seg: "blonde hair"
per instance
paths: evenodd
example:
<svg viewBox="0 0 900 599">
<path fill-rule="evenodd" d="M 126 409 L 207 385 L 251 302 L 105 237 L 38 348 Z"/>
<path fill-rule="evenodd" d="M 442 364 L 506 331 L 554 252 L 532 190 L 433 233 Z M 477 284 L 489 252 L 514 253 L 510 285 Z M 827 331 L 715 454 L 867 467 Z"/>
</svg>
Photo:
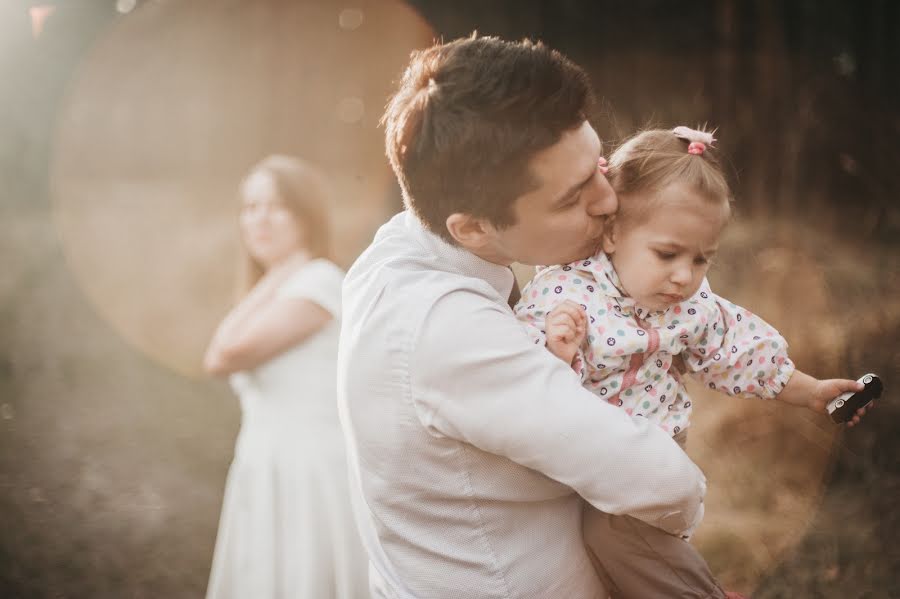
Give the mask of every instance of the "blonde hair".
<svg viewBox="0 0 900 599">
<path fill-rule="evenodd" d="M 331 250 L 330 228 L 328 211 L 329 193 L 327 182 L 319 169 L 310 163 L 294 157 L 283 155 L 270 155 L 256 164 L 243 179 L 240 185 L 240 194 L 244 194 L 248 181 L 256 175 L 263 174 L 271 177 L 280 198 L 304 231 L 305 248 L 309 253 L 311 258 L 330 258 Z M 255 286 L 265 271 L 264 267 L 248 253 L 246 247 L 242 247 L 242 270 L 239 286 L 239 294 L 244 295 Z"/>
<path fill-rule="evenodd" d="M 648 129 L 630 137 L 610 155 L 608 177 L 620 200 L 620 208 L 616 218 L 630 219 L 644 216 L 652 207 L 652 201 L 657 193 L 672 185 L 683 185 L 711 201 L 732 202 L 732 194 L 721 165 L 711 132 L 702 129 L 695 130 L 684 127 L 678 127 L 672 130 L 662 129 Z M 637 196 L 646 196 L 645 201 L 639 201 Z"/>
</svg>

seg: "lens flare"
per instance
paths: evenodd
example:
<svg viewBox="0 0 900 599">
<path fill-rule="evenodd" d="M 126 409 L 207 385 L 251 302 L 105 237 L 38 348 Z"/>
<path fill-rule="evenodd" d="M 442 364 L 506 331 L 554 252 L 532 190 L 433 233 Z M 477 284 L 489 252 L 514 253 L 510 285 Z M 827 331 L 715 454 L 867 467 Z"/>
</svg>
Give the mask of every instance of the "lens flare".
<svg viewBox="0 0 900 599">
<path fill-rule="evenodd" d="M 232 301 L 238 261 L 237 211 L 239 183 L 250 166 L 269 153 L 293 154 L 317 164 L 330 177 L 336 260 L 346 267 L 368 242 L 374 230 L 398 204 L 375 107 L 382 107 L 412 50 L 429 45 L 434 32 L 414 11 L 400 1 L 370 2 L 359 8 L 276 0 L 224 4 L 213 0 L 147 3 L 130 18 L 118 20 L 95 46 L 78 73 L 60 113 L 52 175 L 55 221 L 69 268 L 98 313 L 127 341 L 164 365 L 184 374 L 199 374 L 202 354 L 214 327 Z"/>
</svg>

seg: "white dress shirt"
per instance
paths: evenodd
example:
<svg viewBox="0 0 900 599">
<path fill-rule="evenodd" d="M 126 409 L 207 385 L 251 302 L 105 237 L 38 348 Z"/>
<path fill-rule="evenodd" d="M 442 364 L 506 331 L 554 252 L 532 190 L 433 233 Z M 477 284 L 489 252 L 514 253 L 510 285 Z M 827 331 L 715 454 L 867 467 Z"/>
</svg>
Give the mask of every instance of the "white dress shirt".
<svg viewBox="0 0 900 599">
<path fill-rule="evenodd" d="M 702 519 L 705 477 L 668 435 L 642 418 L 633 418 L 583 389 L 577 373 L 542 347 L 535 346 L 506 303 L 514 280 L 509 268 L 488 262 L 441 240 L 407 210 L 386 223 L 347 274 L 343 292 L 344 315 L 338 361 L 338 402 L 347 444 L 355 515 L 369 556 L 372 593 L 377 598 L 478 598 L 531 599 L 558 597 L 576 599 L 606 596 L 581 545 L 581 496 L 597 508 L 612 514 L 629 514 L 676 535 L 691 531 Z"/>
</svg>

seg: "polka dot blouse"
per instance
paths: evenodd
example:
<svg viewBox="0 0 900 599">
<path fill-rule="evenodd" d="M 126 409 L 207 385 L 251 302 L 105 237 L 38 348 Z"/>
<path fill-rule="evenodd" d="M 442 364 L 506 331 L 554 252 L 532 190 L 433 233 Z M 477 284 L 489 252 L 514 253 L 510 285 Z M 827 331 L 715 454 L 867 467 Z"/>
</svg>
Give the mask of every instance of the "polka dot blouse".
<svg viewBox="0 0 900 599">
<path fill-rule="evenodd" d="M 689 372 L 709 387 L 734 396 L 772 398 L 783 389 L 795 369 L 788 356 L 786 340 L 771 326 L 750 312 L 714 294 L 705 280 L 694 296 L 663 311 L 649 310 L 624 294 L 612 264 L 603 253 L 591 258 L 566 265 L 541 268 L 522 292 L 522 297 L 514 309 L 536 343 L 545 344 L 544 324 L 546 315 L 558 304 L 568 299 L 585 308 L 589 321 L 586 340 L 572 365 L 582 376 L 583 384 L 603 399 L 626 410 L 629 414 L 645 416 L 673 435 L 689 427 L 692 403 L 675 369 L 671 368 L 673 358 L 680 354 Z"/>
</svg>

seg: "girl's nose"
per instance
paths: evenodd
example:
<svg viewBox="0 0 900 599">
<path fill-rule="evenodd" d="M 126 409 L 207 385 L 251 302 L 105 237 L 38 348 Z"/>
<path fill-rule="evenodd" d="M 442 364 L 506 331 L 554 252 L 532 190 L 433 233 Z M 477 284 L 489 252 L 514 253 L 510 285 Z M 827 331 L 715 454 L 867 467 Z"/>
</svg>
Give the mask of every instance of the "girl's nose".
<svg viewBox="0 0 900 599">
<path fill-rule="evenodd" d="M 678 267 L 671 272 L 670 280 L 674 283 L 683 286 L 689 284 L 692 278 L 692 272 L 690 268 L 681 266 L 683 267 Z"/>
</svg>

